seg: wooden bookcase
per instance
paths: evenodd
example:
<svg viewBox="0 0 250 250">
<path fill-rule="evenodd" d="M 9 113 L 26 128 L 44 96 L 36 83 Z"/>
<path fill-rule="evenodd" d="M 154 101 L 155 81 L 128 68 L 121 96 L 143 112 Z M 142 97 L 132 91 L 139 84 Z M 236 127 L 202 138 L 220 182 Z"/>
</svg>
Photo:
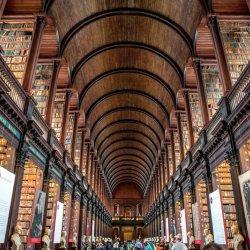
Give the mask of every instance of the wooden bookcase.
<svg viewBox="0 0 250 250">
<path fill-rule="evenodd" d="M 200 132 L 203 127 L 202 115 L 201 110 L 200 102 L 199 97 L 197 92 L 189 92 L 190 108 L 191 108 L 192 122 L 194 138 L 194 142 L 196 142 L 199 137 L 199 134 Z"/>
<path fill-rule="evenodd" d="M 181 160 L 180 155 L 180 143 L 177 131 L 173 131 L 174 145 L 175 155 L 175 159 L 176 167 L 180 164 Z"/>
<path fill-rule="evenodd" d="M 235 20 L 230 21 L 226 20 L 219 20 L 219 24 L 220 30 L 225 52 L 229 67 L 232 83 L 234 84 L 237 80 L 243 70 L 250 60 L 250 34 L 249 30 L 250 24 L 249 20 L 242 21 L 244 20 L 235 21 Z"/>
<path fill-rule="evenodd" d="M 201 69 L 202 71 L 203 81 L 206 97 L 207 104 L 209 116 L 210 120 L 211 119 L 218 109 L 218 103 L 221 98 L 223 95 L 223 91 L 221 82 L 219 76 L 219 70 L 217 66 L 218 65 L 202 65 Z"/>
<path fill-rule="evenodd" d="M 233 236 L 231 230 L 231 228 L 233 224 L 237 224 L 236 211 L 235 202 L 234 198 L 232 182 L 229 164 L 225 161 L 224 161 L 217 167 L 213 173 L 213 182 L 214 190 L 219 189 L 221 197 L 223 216 L 225 228 L 226 237 L 227 241 L 227 246 L 231 249 L 233 249 Z"/>
<path fill-rule="evenodd" d="M 49 93 L 49 91 L 53 70 L 53 64 L 39 63 L 36 68 L 35 80 L 33 85 L 32 88 L 32 95 L 37 103 L 37 107 L 41 115 L 45 118 L 46 111 Z"/>
<path fill-rule="evenodd" d="M 184 156 L 190 148 L 189 133 L 188 128 L 187 115 L 185 114 L 181 114 L 180 117 L 182 133 L 183 144 L 184 150 Z"/>
<path fill-rule="evenodd" d="M 0 44 L 3 50 L 2 56 L 13 73 L 21 84 L 22 84 L 28 58 L 32 39 L 32 35 L 34 27 L 34 22 L 20 23 L 16 21 L 8 20 L 3 21 L 5 22 L 0 22 Z"/>
<path fill-rule="evenodd" d="M 22 229 L 21 236 L 22 242 L 27 243 L 30 229 L 32 225 L 33 219 L 32 217 L 36 191 L 42 189 L 43 177 L 43 173 L 42 171 L 37 165 L 30 161 L 26 161 L 24 168 L 24 172 L 21 189 L 21 194 L 18 213 L 17 225 L 21 227 Z"/>
<path fill-rule="evenodd" d="M 73 133 L 74 125 L 75 115 L 73 114 L 69 114 L 68 119 L 66 132 L 65 141 L 65 146 L 66 150 L 70 153 L 71 152 L 72 144 Z"/>
<path fill-rule="evenodd" d="M 72 194 L 68 191 L 67 190 L 64 194 L 63 201 L 64 205 L 63 216 L 63 231 L 64 229 L 67 233 L 67 239 L 69 236 L 70 223 L 71 211 L 71 206 Z"/>
</svg>

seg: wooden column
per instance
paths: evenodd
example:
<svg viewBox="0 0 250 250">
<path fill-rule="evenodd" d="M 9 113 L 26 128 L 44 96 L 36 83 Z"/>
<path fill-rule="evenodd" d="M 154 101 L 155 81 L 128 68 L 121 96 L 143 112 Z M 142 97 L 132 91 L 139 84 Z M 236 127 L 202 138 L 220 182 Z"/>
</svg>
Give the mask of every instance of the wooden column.
<svg viewBox="0 0 250 250">
<path fill-rule="evenodd" d="M 169 164 L 169 154 L 168 149 L 168 145 L 166 142 L 165 147 L 165 153 L 166 151 L 165 156 L 165 163 L 166 171 L 165 169 L 166 175 L 165 177 L 166 179 L 165 185 L 167 183 L 170 177 Z"/>
<path fill-rule="evenodd" d="M 208 26 L 210 30 L 213 39 L 213 43 L 215 51 L 217 62 L 218 60 L 218 65 L 220 73 L 220 77 L 222 84 L 224 96 L 225 96 L 230 89 L 231 89 L 232 85 L 230 74 L 224 50 L 222 40 L 220 34 L 218 22 L 216 16 L 209 16 L 208 19 Z"/>
<path fill-rule="evenodd" d="M 47 23 L 46 18 L 44 15 L 38 15 L 36 19 L 34 32 L 30 50 L 25 72 L 23 82 L 23 87 L 26 92 L 30 94 L 31 94 L 32 86 L 34 81 L 37 63 L 37 62 L 39 55 L 40 48 L 43 32 Z"/>
<path fill-rule="evenodd" d="M 62 125 L 61 136 L 60 140 L 62 145 L 65 145 L 65 140 L 67 129 L 68 122 L 69 118 L 69 110 L 71 94 L 72 94 L 71 91 L 67 91 L 66 94 L 65 100 L 64 111 Z"/>
<path fill-rule="evenodd" d="M 184 158 L 184 147 L 183 140 L 182 131 L 181 122 L 180 113 L 178 113 L 180 112 L 176 113 L 177 126 L 177 130 L 179 139 L 180 155 L 180 163 Z"/>
<path fill-rule="evenodd" d="M 203 124 L 204 126 L 209 122 L 209 118 L 208 111 L 207 102 L 205 92 L 202 75 L 201 71 L 201 67 L 200 62 L 199 60 L 195 60 L 194 63 L 194 67 L 196 75 L 197 87 L 199 95 L 200 103 L 201 107 L 201 111 L 203 120 Z"/>
<path fill-rule="evenodd" d="M 82 133 L 81 147 L 80 150 L 80 161 L 79 166 L 80 164 L 79 168 L 81 173 L 83 173 L 84 166 L 83 165 L 84 150 L 86 146 L 85 143 L 85 129 L 83 129 L 81 133 Z"/>
<path fill-rule="evenodd" d="M 189 136 L 190 148 L 192 147 L 194 143 L 194 139 L 192 123 L 192 115 L 190 105 L 189 95 L 188 91 L 183 91 L 185 107 L 187 117 L 188 129 Z"/>
<path fill-rule="evenodd" d="M 166 165 L 165 158 L 165 152 L 163 152 L 162 155 L 162 190 L 166 184 L 166 174 L 165 163 Z"/>
<path fill-rule="evenodd" d="M 53 114 L 54 104 L 56 92 L 57 87 L 57 83 L 58 75 L 60 68 L 60 61 L 61 60 L 57 59 L 55 61 L 54 59 L 53 71 L 50 86 L 48 99 L 48 103 L 47 106 L 45 119 L 49 127 L 51 127 Z"/>
<path fill-rule="evenodd" d="M 90 160 L 89 162 L 90 154 L 90 142 L 88 141 L 85 146 L 87 147 L 87 152 L 86 159 L 85 172 L 86 180 L 88 181 L 89 172 L 89 168 Z"/>
<path fill-rule="evenodd" d="M 7 0 L 1 0 L 0 5 L 0 20 L 2 16 L 4 11 L 5 6 L 7 2 Z"/>
<path fill-rule="evenodd" d="M 78 128 L 79 116 L 79 112 L 77 112 L 79 111 L 75 112 L 74 123 L 73 133 L 72 140 L 71 155 L 72 160 L 73 159 L 74 162 L 75 160 L 75 156 L 76 146 L 77 134 Z"/>
<path fill-rule="evenodd" d="M 94 153 L 92 150 L 90 153 L 90 160 L 91 158 L 89 166 L 89 171 L 88 182 L 91 186 L 92 188 L 92 178 L 93 172 L 94 158 Z"/>
<path fill-rule="evenodd" d="M 170 130 L 169 133 L 170 133 L 170 137 L 171 151 L 173 166 L 173 174 L 176 170 L 176 166 L 175 155 L 174 143 L 173 130 Z"/>
<path fill-rule="evenodd" d="M 162 182 L 161 173 L 162 175 L 161 168 L 162 165 L 159 161 L 158 168 L 158 178 L 157 179 L 159 180 L 157 180 L 159 187 L 159 192 L 157 193 L 160 193 L 162 189 Z"/>
</svg>

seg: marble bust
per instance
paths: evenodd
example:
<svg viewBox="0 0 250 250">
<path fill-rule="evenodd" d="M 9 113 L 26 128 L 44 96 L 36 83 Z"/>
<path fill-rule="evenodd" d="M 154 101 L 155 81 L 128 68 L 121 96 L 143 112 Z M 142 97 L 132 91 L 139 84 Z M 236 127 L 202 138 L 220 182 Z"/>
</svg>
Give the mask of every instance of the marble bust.
<svg viewBox="0 0 250 250">
<path fill-rule="evenodd" d="M 11 236 L 11 240 L 12 244 L 11 250 L 17 250 L 21 249 L 22 242 L 20 237 L 21 231 L 22 230 L 20 226 L 15 226 L 14 230 L 14 234 Z"/>
</svg>

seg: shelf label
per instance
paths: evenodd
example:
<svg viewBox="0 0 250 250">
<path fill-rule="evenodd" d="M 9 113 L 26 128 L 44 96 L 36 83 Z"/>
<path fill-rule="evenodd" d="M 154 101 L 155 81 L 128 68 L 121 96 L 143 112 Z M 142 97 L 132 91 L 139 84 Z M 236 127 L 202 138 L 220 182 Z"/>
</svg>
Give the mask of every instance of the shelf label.
<svg viewBox="0 0 250 250">
<path fill-rule="evenodd" d="M 183 243 L 187 244 L 188 243 L 187 238 L 187 231 L 186 222 L 186 218 L 185 209 L 181 210 L 180 217 L 181 215 L 181 227 L 182 239 Z"/>
<path fill-rule="evenodd" d="M 8 221 L 12 196 L 15 179 L 15 175 L 9 171 L 4 168 L 0 166 L 0 190 L 4 190 L 4 192 L 1 192 L 0 199 L 0 243 L 4 243 L 5 239 Z"/>
<path fill-rule="evenodd" d="M 212 222 L 214 237 L 214 241 L 215 243 L 225 245 L 226 243 L 225 232 L 224 221 L 223 219 L 222 204 L 219 189 L 217 189 L 217 190 L 209 194 L 210 209 L 211 209 Z"/>
<path fill-rule="evenodd" d="M 62 229 L 63 217 L 63 203 L 59 202 L 57 202 L 56 218 L 55 223 L 54 239 L 54 243 L 60 243 Z"/>
<path fill-rule="evenodd" d="M 42 227 L 43 223 L 44 213 L 45 203 L 46 193 L 40 190 L 37 190 L 36 193 L 33 210 L 33 217 L 32 224 L 31 228 L 30 233 L 29 243 L 41 243 Z"/>
<path fill-rule="evenodd" d="M 247 226 L 248 235 L 250 235 L 250 170 L 249 170 L 243 174 L 239 176 L 239 180 L 240 184 L 242 198 L 243 200 L 243 204 L 245 215 L 246 222 Z"/>
</svg>

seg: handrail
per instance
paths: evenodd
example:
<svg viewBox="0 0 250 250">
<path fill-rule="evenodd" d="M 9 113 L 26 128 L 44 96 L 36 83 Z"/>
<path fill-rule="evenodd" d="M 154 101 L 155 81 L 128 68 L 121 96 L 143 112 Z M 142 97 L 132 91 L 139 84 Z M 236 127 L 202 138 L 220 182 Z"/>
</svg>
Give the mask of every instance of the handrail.
<svg viewBox="0 0 250 250">
<path fill-rule="evenodd" d="M 24 111 L 25 102 L 27 95 L 23 89 L 21 85 L 7 65 L 0 53 L 0 77 L 5 84 L 9 87 L 10 91 L 6 93 L 8 93 L 8 94 L 21 110 Z"/>
</svg>

